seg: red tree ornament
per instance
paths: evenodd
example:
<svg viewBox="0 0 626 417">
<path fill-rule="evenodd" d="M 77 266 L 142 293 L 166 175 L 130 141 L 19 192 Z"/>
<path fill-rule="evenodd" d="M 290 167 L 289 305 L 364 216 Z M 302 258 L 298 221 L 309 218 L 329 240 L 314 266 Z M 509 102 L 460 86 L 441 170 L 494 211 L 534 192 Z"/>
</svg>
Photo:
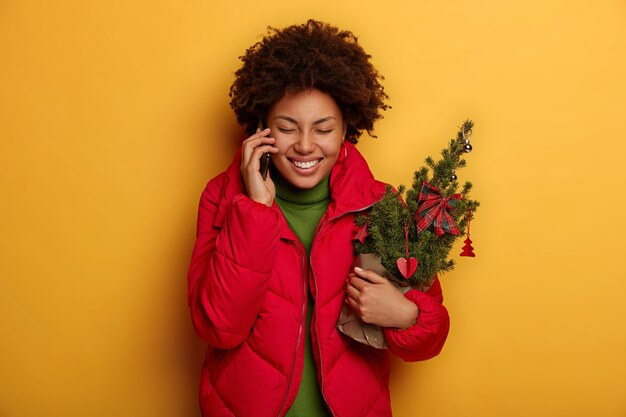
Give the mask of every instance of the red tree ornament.
<svg viewBox="0 0 626 417">
<path fill-rule="evenodd" d="M 467 216 L 467 237 L 464 242 L 466 244 L 463 246 L 463 250 L 460 255 L 460 256 L 464 256 L 475 257 L 475 255 L 473 251 L 474 249 L 472 245 L 472 241 L 470 238 L 470 220 L 472 211 L 470 207 Z"/>
<path fill-rule="evenodd" d="M 409 279 L 413 275 L 417 268 L 418 264 L 418 260 L 414 257 L 409 257 L 408 238 L 408 229 L 406 221 L 404 225 L 405 237 L 405 248 L 406 254 L 405 258 L 400 257 L 396 260 L 396 264 L 398 269 L 405 279 Z"/>
<path fill-rule="evenodd" d="M 369 236 L 367 229 L 369 222 L 369 218 L 366 223 L 364 225 L 360 226 L 356 226 L 355 231 L 353 238 L 353 240 L 358 240 L 362 245 L 364 242 L 366 237 Z"/>
</svg>

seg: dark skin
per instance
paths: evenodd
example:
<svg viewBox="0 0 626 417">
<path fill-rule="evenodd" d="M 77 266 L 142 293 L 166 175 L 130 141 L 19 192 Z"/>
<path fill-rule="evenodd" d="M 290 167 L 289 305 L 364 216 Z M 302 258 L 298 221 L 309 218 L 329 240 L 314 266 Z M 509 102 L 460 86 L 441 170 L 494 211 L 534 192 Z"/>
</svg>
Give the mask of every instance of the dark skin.
<svg viewBox="0 0 626 417">
<path fill-rule="evenodd" d="M 346 288 L 348 296 L 346 300 L 362 321 L 384 327 L 405 329 L 414 323 L 419 313 L 417 305 L 405 298 L 403 294 L 387 279 L 371 271 L 355 267 L 354 272 L 349 275 Z"/>
<path fill-rule="evenodd" d="M 274 184 L 271 179 L 269 171 L 266 180 L 263 180 L 260 171 L 260 159 L 263 153 L 268 152 L 273 154 L 279 152 L 278 148 L 273 146 L 276 140 L 275 138 L 268 136 L 271 129 L 267 128 L 263 130 L 257 129 L 257 132 L 245 140 L 242 145 L 242 154 L 241 169 L 248 196 L 252 199 L 271 208 L 273 203 L 276 193 Z"/>
</svg>

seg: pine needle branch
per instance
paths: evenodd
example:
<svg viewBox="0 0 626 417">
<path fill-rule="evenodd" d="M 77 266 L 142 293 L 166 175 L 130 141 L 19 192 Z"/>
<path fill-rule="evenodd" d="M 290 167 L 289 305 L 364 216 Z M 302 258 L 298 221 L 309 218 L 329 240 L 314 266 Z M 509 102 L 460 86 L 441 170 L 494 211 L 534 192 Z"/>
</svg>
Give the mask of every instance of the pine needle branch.
<svg viewBox="0 0 626 417">
<path fill-rule="evenodd" d="M 373 253 L 378 254 L 384 267 L 394 276 L 401 277 L 396 264 L 397 259 L 405 256 L 407 244 L 404 233 L 405 223 L 409 229 L 409 255 L 418 259 L 418 269 L 409 279 L 409 284 L 418 286 L 431 281 L 435 275 L 447 272 L 453 269 L 455 262 L 447 257 L 454 242 L 463 235 L 467 220 L 473 218 L 473 214 L 479 206 L 479 202 L 468 198 L 473 184 L 467 180 L 459 190 L 459 183 L 456 178 L 456 170 L 467 166 L 465 158 L 474 123 L 467 118 L 459 128 L 455 138 L 451 139 L 447 147 L 441 151 L 441 158 L 436 161 L 430 156 L 425 159 L 425 165 L 414 172 L 412 184 L 410 189 L 401 184 L 395 192 L 390 186 L 381 200 L 372 207 L 368 213 L 357 217 L 356 224 L 361 227 L 366 224 L 369 235 L 363 243 L 355 242 L 355 250 L 359 253 Z M 434 231 L 433 225 L 418 234 L 416 215 L 420 206 L 420 193 L 425 182 L 437 188 L 443 197 L 447 198 L 457 194 L 461 194 L 461 199 L 449 199 L 449 213 L 460 231 L 460 235 L 445 234 L 438 238 Z M 472 215 L 468 216 L 470 208 Z"/>
</svg>

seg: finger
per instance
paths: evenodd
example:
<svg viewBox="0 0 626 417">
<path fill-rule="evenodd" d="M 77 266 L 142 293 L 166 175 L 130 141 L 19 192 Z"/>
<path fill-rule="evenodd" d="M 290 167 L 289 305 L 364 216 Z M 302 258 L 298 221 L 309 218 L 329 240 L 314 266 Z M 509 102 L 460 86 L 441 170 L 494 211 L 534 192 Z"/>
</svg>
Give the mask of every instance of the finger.
<svg viewBox="0 0 626 417">
<path fill-rule="evenodd" d="M 242 142 L 242 144 L 246 144 L 252 141 L 265 137 L 269 137 L 270 132 L 269 128 L 263 130 L 259 130 L 247 138 Z"/>
<path fill-rule="evenodd" d="M 353 299 L 349 297 L 344 301 L 353 309 L 353 311 L 359 315 L 360 310 L 358 302 L 357 302 Z"/>
<path fill-rule="evenodd" d="M 372 283 L 379 284 L 388 282 L 387 281 L 387 279 L 382 277 L 374 272 L 370 270 L 363 269 L 355 266 L 354 270 L 357 275 L 363 278 Z"/>
<path fill-rule="evenodd" d="M 242 163 L 247 163 L 250 159 L 253 152 L 258 146 L 262 146 L 268 144 L 275 144 L 275 138 L 268 136 L 261 136 L 255 137 L 254 135 L 244 141 L 242 145 Z"/>
<path fill-rule="evenodd" d="M 274 154 L 278 152 L 277 148 L 271 145 L 263 145 L 255 148 L 246 164 L 246 168 L 251 169 L 260 169 L 260 161 L 265 153 L 269 153 Z"/>
<path fill-rule="evenodd" d="M 260 169 L 260 160 L 263 154 L 267 152 L 274 154 L 278 152 L 278 148 L 277 148 L 270 144 L 266 144 L 264 145 L 260 145 L 249 151 L 248 155 L 242 156 L 242 168 L 246 170 L 249 169 Z"/>
<path fill-rule="evenodd" d="M 251 135 L 247 138 L 244 141 L 244 142 L 251 139 L 258 137 L 267 135 L 270 131 L 270 128 L 261 129 L 257 128 L 255 133 Z"/>
<path fill-rule="evenodd" d="M 262 142 L 262 138 L 269 138 L 270 129 L 268 128 L 263 130 L 257 130 L 257 132 L 245 139 L 242 143 L 242 149 L 246 150 L 249 146 L 253 148 Z"/>
<path fill-rule="evenodd" d="M 351 286 L 355 287 L 358 291 L 361 291 L 371 283 L 369 281 L 358 276 L 354 275 L 354 276 L 350 278 L 349 282 Z"/>
<path fill-rule="evenodd" d="M 351 298 L 355 300 L 358 300 L 359 296 L 359 290 L 354 287 L 355 286 L 349 285 L 348 286 L 346 289 L 347 293 L 349 298 Z"/>
</svg>

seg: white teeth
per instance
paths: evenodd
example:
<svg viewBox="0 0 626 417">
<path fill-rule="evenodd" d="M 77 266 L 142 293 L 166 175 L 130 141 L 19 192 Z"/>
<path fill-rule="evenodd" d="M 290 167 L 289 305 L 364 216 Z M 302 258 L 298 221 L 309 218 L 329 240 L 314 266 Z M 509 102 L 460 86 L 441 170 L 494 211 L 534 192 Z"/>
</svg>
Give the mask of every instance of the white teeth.
<svg viewBox="0 0 626 417">
<path fill-rule="evenodd" d="M 319 160 L 315 160 L 313 161 L 304 162 L 292 161 L 292 162 L 295 166 L 302 169 L 306 169 L 311 168 L 316 165 L 321 161 Z"/>
</svg>

